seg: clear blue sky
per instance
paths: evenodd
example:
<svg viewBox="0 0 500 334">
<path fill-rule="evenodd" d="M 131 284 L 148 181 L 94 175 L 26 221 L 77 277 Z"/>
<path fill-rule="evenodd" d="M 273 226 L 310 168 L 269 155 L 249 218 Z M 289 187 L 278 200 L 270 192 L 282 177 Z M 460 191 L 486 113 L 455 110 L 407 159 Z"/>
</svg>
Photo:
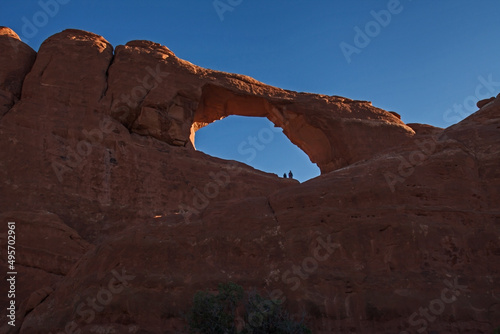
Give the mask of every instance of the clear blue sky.
<svg viewBox="0 0 500 334">
<path fill-rule="evenodd" d="M 419 122 L 444 127 L 453 124 L 472 112 L 472 105 L 477 99 L 498 94 L 500 90 L 500 45 L 498 41 L 500 30 L 500 0 L 440 0 L 371 0 L 318 1 L 308 0 L 218 0 L 219 14 L 212 0 L 163 0 L 153 1 L 123 0 L 117 1 L 49 0 L 25 1 L 1 1 L 0 6 L 0 25 L 10 26 L 35 49 L 49 36 L 66 28 L 78 28 L 102 35 L 115 46 L 134 39 L 147 39 L 166 45 L 178 56 L 206 68 L 249 75 L 265 83 L 287 89 L 333 95 L 372 101 L 375 106 L 400 113 L 405 123 Z M 264 121 L 242 122 L 236 117 L 200 130 L 196 145 L 207 153 L 245 162 L 250 155 L 238 153 L 238 145 L 268 126 Z M 291 168 L 298 179 L 304 180 L 318 173 L 313 167 L 293 155 L 276 132 L 275 137 L 249 164 L 280 175 Z M 350 50 L 347 58 L 340 45 Z M 58 3 L 59 9 L 43 5 Z"/>
</svg>

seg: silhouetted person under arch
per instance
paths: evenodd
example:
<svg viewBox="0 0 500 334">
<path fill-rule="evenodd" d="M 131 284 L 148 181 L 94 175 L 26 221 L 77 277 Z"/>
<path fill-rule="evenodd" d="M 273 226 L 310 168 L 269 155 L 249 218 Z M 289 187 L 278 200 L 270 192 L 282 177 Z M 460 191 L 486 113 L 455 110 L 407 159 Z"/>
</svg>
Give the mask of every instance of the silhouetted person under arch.
<svg viewBox="0 0 500 334">
<path fill-rule="evenodd" d="M 287 176 L 285 172 L 283 175 L 283 178 L 287 178 Z"/>
<path fill-rule="evenodd" d="M 288 174 L 288 176 L 291 180 L 293 178 L 293 174 L 291 170 L 290 170 Z"/>
</svg>

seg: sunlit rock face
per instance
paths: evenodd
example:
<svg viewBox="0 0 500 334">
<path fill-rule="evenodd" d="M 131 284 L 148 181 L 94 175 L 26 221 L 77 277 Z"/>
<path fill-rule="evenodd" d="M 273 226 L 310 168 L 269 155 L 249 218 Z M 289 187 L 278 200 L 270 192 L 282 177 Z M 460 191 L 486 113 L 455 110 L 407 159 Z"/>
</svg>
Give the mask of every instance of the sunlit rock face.
<svg viewBox="0 0 500 334">
<path fill-rule="evenodd" d="M 13 332 L 26 334 L 72 332 L 161 333 L 186 332 L 182 314 L 188 310 L 195 290 L 215 288 L 218 283 L 230 281 L 264 292 L 272 292 L 292 314 L 303 314 L 315 333 L 493 332 L 500 318 L 500 214 L 498 207 L 500 196 L 500 98 L 481 103 L 479 111 L 447 130 L 420 124 L 405 125 L 398 116 L 363 102 L 340 97 L 298 93 L 268 86 L 248 77 L 203 69 L 176 57 L 168 48 L 151 42 L 135 41 L 114 48 L 100 35 L 68 29 L 45 40 L 37 54 L 7 28 L 0 28 L 0 201 L 2 245 L 6 244 L 6 221 L 17 221 L 17 269 L 20 288 L 16 297 L 18 325 Z M 213 158 L 193 149 L 194 131 L 229 114 L 266 117 L 276 125 L 320 167 L 322 175 L 303 184 L 258 171 L 241 163 Z M 0 321 L 0 333 L 10 329 L 5 318 Z M 8 291 L 5 279 L 0 284 L 2 291 Z"/>
<path fill-rule="evenodd" d="M 41 47 L 35 64 L 26 82 L 25 98 L 44 99 L 50 98 L 65 105 L 77 105 L 96 109 L 113 117 L 134 133 L 155 138 L 172 146 L 192 146 L 195 131 L 207 124 L 230 115 L 266 117 L 284 130 L 285 135 L 308 155 L 313 163 L 317 163 L 322 172 L 328 172 L 355 162 L 369 158 L 412 137 L 415 133 L 395 115 L 372 106 L 370 102 L 352 100 L 340 97 L 291 92 L 263 84 L 249 77 L 207 70 L 177 58 L 170 50 L 159 44 L 143 41 L 133 41 L 117 47 L 114 51 L 111 45 L 101 37 L 90 33 L 73 30 L 67 30 L 49 38 Z"/>
</svg>

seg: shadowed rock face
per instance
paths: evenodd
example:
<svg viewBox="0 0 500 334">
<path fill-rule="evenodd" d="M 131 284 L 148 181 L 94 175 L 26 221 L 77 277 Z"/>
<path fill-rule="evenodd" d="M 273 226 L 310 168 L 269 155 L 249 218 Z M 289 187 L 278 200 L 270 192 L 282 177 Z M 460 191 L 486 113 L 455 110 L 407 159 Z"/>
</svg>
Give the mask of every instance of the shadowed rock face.
<svg viewBox="0 0 500 334">
<path fill-rule="evenodd" d="M 7 28 L 0 28 L 0 210 L 3 222 L 16 221 L 18 288 L 16 299 L 18 325 L 10 332 L 28 334 L 70 332 L 93 333 L 112 329 L 117 333 L 165 333 L 186 332 L 182 314 L 188 310 L 194 292 L 201 289 L 214 289 L 219 282 L 233 281 L 246 287 L 274 293 L 292 313 L 304 314 L 314 333 L 393 333 L 422 331 L 488 333 L 500 325 L 500 208 L 500 97 L 477 104 L 482 109 L 461 122 L 446 129 L 419 124 L 405 125 L 397 115 L 374 107 L 369 103 L 340 97 L 291 92 L 271 87 L 245 76 L 207 70 L 180 59 L 164 46 L 147 41 L 133 41 L 114 49 L 102 36 L 70 29 L 46 39 L 37 54 Z M 194 131 L 227 115 L 262 116 L 272 121 L 320 167 L 323 175 L 302 184 L 256 170 L 243 164 L 210 157 L 194 149 Z M 7 224 L 1 224 L 0 238 L 5 245 Z M 10 329 L 4 317 L 0 322 L 0 333 Z M 0 289 L 8 291 L 6 280 L 1 280 Z"/>
<path fill-rule="evenodd" d="M 0 66 L 0 118 L 20 99 L 23 82 L 26 75 L 31 69 L 33 65 L 36 56 L 36 52 L 27 45 L 21 42 L 17 34 L 9 28 L 4 27 L 0 27 L 0 50 L 2 50 Z"/>
</svg>

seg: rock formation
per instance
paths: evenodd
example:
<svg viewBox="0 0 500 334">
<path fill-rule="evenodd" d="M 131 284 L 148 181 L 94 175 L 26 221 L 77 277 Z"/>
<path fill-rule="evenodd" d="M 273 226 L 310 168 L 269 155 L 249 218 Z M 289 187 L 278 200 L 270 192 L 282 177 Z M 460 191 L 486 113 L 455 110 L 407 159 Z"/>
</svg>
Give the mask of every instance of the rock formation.
<svg viewBox="0 0 500 334">
<path fill-rule="evenodd" d="M 5 246 L 7 221 L 17 222 L 17 327 L 11 328 L 3 317 L 0 332 L 29 334 L 66 333 L 93 333 L 112 329 L 117 333 L 186 333 L 182 314 L 189 309 L 194 292 L 201 289 L 213 289 L 221 282 L 233 281 L 245 287 L 274 293 L 292 313 L 304 314 L 314 333 L 413 333 L 423 328 L 434 333 L 489 333 L 500 324 L 500 213 L 498 204 L 500 197 L 500 97 L 477 104 L 481 109 L 461 122 L 445 129 L 419 124 L 404 124 L 396 113 L 376 108 L 369 102 L 338 97 L 293 92 L 272 87 L 245 76 L 203 69 L 178 58 L 163 45 L 137 40 L 114 48 L 102 37 L 84 31 L 66 30 L 47 39 L 36 53 L 7 28 L 0 28 L 0 210 L 2 219 L 0 239 Z M 254 169 L 241 163 L 214 158 L 194 150 L 194 131 L 227 115 L 262 116 L 273 122 L 320 167 L 322 175 L 302 184 Z M 1 280 L 0 291 L 7 291 L 7 281 Z M 4 246 L 0 261 L 5 264 Z"/>
<path fill-rule="evenodd" d="M 2 56 L 0 66 L 0 117 L 4 115 L 20 98 L 23 81 L 26 75 L 30 70 L 33 65 L 36 56 L 36 52 L 20 40 L 17 34 L 10 29 L 4 27 L 0 27 L 0 45 L 2 52 Z"/>
</svg>

